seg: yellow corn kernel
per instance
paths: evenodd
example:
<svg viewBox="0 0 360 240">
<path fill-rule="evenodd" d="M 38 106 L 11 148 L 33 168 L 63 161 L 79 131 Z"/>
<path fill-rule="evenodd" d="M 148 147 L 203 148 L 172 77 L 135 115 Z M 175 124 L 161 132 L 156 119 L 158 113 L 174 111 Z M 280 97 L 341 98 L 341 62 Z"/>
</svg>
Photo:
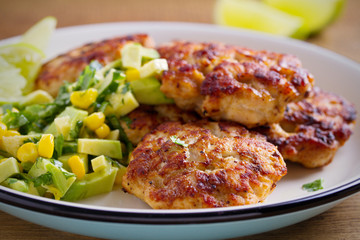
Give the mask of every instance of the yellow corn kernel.
<svg viewBox="0 0 360 240">
<path fill-rule="evenodd" d="M 1 122 L 0 123 L 0 137 L 5 135 L 6 131 L 7 131 L 7 127 L 6 124 L 5 124 Z"/>
<path fill-rule="evenodd" d="M 2 158 L 1 160 L 0 158 L 0 163 L 5 161 L 9 158 Z"/>
<path fill-rule="evenodd" d="M 39 156 L 38 151 L 36 144 L 32 143 L 33 142 L 28 142 L 19 147 L 19 148 L 17 151 L 17 159 L 22 162 L 35 162 L 38 157 Z"/>
<path fill-rule="evenodd" d="M 139 70 L 138 70 L 134 68 L 129 68 L 131 69 L 126 70 L 125 75 L 126 73 L 126 79 L 127 81 L 131 81 L 136 80 L 140 78 L 140 74 Z"/>
<path fill-rule="evenodd" d="M 105 123 L 103 124 L 98 128 L 95 131 L 95 132 L 97 136 L 98 137 L 102 139 L 107 137 L 108 136 L 110 132 L 110 128 Z"/>
<path fill-rule="evenodd" d="M 53 154 L 54 150 L 54 136 L 51 134 L 46 134 L 42 135 L 40 140 L 38 143 L 38 150 L 39 156 L 47 158 L 51 158 Z"/>
<path fill-rule="evenodd" d="M 70 167 L 72 171 L 77 177 L 78 179 L 82 179 L 85 175 L 85 168 L 84 163 L 83 163 L 78 155 L 74 155 L 68 159 L 68 164 Z"/>
<path fill-rule="evenodd" d="M 88 109 L 92 103 L 93 104 L 95 102 L 98 95 L 98 94 L 97 90 L 93 88 L 89 88 L 89 89 L 82 91 L 75 91 L 71 94 L 70 99 L 71 103 L 76 107 L 83 109 Z"/>
<path fill-rule="evenodd" d="M 85 125 L 91 130 L 94 131 L 98 128 L 102 126 L 102 123 L 103 125 L 105 121 L 105 117 L 104 113 L 100 112 L 97 112 L 93 113 L 84 120 Z"/>
<path fill-rule="evenodd" d="M 9 137 L 12 136 L 20 136 L 21 135 L 18 131 L 14 130 L 9 130 L 5 131 L 5 132 L 3 136 Z"/>
</svg>

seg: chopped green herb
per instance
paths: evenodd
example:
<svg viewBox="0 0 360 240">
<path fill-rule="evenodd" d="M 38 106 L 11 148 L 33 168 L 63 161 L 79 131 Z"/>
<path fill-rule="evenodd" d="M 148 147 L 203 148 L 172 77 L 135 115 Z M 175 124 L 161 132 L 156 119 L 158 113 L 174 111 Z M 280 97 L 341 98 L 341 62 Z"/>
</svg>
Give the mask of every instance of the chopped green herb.
<svg viewBox="0 0 360 240">
<path fill-rule="evenodd" d="M 113 164 L 112 165 L 112 166 L 120 168 L 121 166 L 121 164 L 117 161 L 112 159 L 112 158 L 105 156 L 105 159 Z"/>
<path fill-rule="evenodd" d="M 88 89 L 92 87 L 99 81 L 95 76 L 96 71 L 101 69 L 102 67 L 102 65 L 97 61 L 92 61 L 89 65 L 85 67 L 85 68 L 80 75 L 77 80 L 74 86 L 73 90 L 84 90 Z"/>
<path fill-rule="evenodd" d="M 109 86 L 107 86 L 99 96 L 98 96 L 96 101 L 99 103 L 102 103 L 106 98 L 106 97 L 112 93 L 116 92 L 118 88 L 119 84 L 119 83 L 114 81 L 110 83 Z"/>
<path fill-rule="evenodd" d="M 110 128 L 113 129 L 118 129 L 119 131 L 119 135 L 120 141 L 124 143 L 126 146 L 126 151 L 123 152 L 123 156 L 122 163 L 127 166 L 128 164 L 128 158 L 131 152 L 133 151 L 134 147 L 133 145 L 128 138 L 125 132 L 116 116 L 113 114 L 106 117 L 109 123 Z"/>
<path fill-rule="evenodd" d="M 77 153 L 77 143 L 75 142 L 67 142 L 65 141 L 63 145 L 62 154 Z"/>
<path fill-rule="evenodd" d="M 35 143 L 39 142 L 40 138 L 41 137 L 31 137 L 33 138 L 29 138 L 23 141 L 23 144 L 30 142 Z"/>
<path fill-rule="evenodd" d="M 174 143 L 184 147 L 188 147 L 188 144 L 187 144 L 176 136 L 174 135 L 169 138 L 174 142 Z"/>
<path fill-rule="evenodd" d="M 96 111 L 103 112 L 104 113 L 107 107 L 110 103 L 107 101 L 103 101 L 102 103 L 97 105 L 97 109 L 99 109 Z"/>
<path fill-rule="evenodd" d="M 126 92 L 130 91 L 130 83 L 125 83 L 124 86 L 121 91 L 121 94 L 125 94 Z"/>
<path fill-rule="evenodd" d="M 15 178 L 7 178 L 9 179 L 8 183 L 11 184 L 13 184 L 17 182 L 19 180 Z"/>
<path fill-rule="evenodd" d="M 69 133 L 72 139 L 74 139 L 78 138 L 78 137 L 80 133 L 80 131 L 83 125 L 83 121 L 77 121 L 74 129 L 70 130 L 70 133 Z"/>
<path fill-rule="evenodd" d="M 7 125 L 8 128 L 11 129 L 16 129 L 24 126 L 29 123 L 29 120 L 20 112 L 12 112 L 8 109 L 7 108 L 6 113 L 2 118 L 2 122 Z"/>
<path fill-rule="evenodd" d="M 49 185 L 53 183 L 52 178 L 52 174 L 49 172 L 46 173 L 41 175 L 37 177 L 33 180 L 35 188 L 36 187 L 43 185 Z"/>
<path fill-rule="evenodd" d="M 113 77 L 112 81 L 114 81 L 121 82 L 121 81 L 126 79 L 126 76 L 124 72 L 122 71 L 116 71 L 113 73 Z"/>
<path fill-rule="evenodd" d="M 317 191 L 323 189 L 323 184 L 324 180 L 321 178 L 322 179 L 318 179 L 310 183 L 309 183 L 302 185 L 302 189 L 310 192 L 315 191 Z"/>
<path fill-rule="evenodd" d="M 56 154 L 57 159 L 58 157 L 62 156 L 62 154 L 64 143 L 64 136 L 62 134 L 60 135 L 56 137 L 55 136 L 54 147 Z"/>
</svg>

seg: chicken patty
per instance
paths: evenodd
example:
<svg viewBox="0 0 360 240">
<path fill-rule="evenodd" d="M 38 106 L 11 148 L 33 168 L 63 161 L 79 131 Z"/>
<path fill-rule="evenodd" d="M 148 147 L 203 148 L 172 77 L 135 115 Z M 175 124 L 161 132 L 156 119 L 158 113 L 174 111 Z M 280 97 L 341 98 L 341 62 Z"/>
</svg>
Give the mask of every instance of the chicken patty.
<svg viewBox="0 0 360 240">
<path fill-rule="evenodd" d="M 304 166 L 310 168 L 322 167 L 330 163 L 338 149 L 347 141 L 352 133 L 355 124 L 356 112 L 353 105 L 343 98 L 315 87 L 309 97 L 299 102 L 289 104 L 286 109 L 284 119 L 278 124 L 273 124 L 267 127 L 262 127 L 258 129 L 261 133 L 267 135 L 268 140 L 278 146 L 279 150 L 285 159 L 302 164 Z"/>
<path fill-rule="evenodd" d="M 313 85 L 313 76 L 303 68 L 299 59 L 291 55 L 262 51 L 258 51 L 217 43 L 198 43 L 179 41 L 175 41 L 163 45 L 157 48 L 162 58 L 167 58 L 170 70 L 164 72 L 161 78 L 162 84 L 161 89 L 167 97 L 172 98 L 180 108 L 188 110 L 196 110 L 202 117 L 210 117 L 216 120 L 223 119 L 237 122 L 251 128 L 269 123 L 280 122 L 287 104 L 298 101 L 307 96 Z"/>
<path fill-rule="evenodd" d="M 194 112 L 186 111 L 179 109 L 176 105 L 172 104 L 164 104 L 160 105 L 142 105 L 131 112 L 125 117 L 119 119 L 121 125 L 130 142 L 136 146 L 146 134 L 150 132 L 162 123 L 169 121 L 179 121 L 185 123 L 194 121 L 199 120 L 198 115 Z"/>
<path fill-rule="evenodd" d="M 121 57 L 121 48 L 126 44 L 130 42 L 137 42 L 146 47 L 154 47 L 154 42 L 147 34 L 139 34 L 137 35 L 131 35 L 122 37 L 118 37 L 97 42 L 90 43 L 78 48 L 74 49 L 51 60 L 44 64 L 41 68 L 38 76 L 35 82 L 35 88 L 44 90 L 50 93 L 51 95 L 56 96 L 61 85 L 66 81 L 70 83 L 76 81 L 76 80 L 82 71 L 91 61 L 96 60 L 105 65 L 106 64 L 115 60 Z"/>
<path fill-rule="evenodd" d="M 286 174 L 287 169 L 282 157 L 275 146 L 267 141 L 264 136 L 256 132 L 252 132 L 235 123 L 227 122 L 212 122 L 205 120 L 184 124 L 177 122 L 167 122 L 159 126 L 150 133 L 146 135 L 132 153 L 127 171 L 123 178 L 123 186 L 126 191 L 133 194 L 143 200 L 154 209 L 175 209 L 208 208 L 244 205 L 262 202 L 275 189 L 276 183 Z"/>
</svg>

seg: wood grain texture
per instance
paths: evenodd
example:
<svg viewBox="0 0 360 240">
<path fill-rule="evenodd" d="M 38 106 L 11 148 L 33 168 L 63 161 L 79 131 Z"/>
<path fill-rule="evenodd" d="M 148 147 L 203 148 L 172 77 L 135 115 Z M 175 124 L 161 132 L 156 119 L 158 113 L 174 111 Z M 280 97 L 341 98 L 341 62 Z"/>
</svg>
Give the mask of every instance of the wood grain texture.
<svg viewBox="0 0 360 240">
<path fill-rule="evenodd" d="M 4 0 L 0 0 L 0 39 L 2 39 L 21 34 L 33 24 L 44 16 L 51 15 L 58 19 L 58 27 L 105 22 L 132 21 L 172 21 L 193 22 L 212 23 L 212 15 L 214 0 L 184 0 L 180 1 L 170 0 L 101 0 Z M 335 207 L 324 213 L 306 221 L 284 228 L 265 233 L 237 239 L 238 240 L 256 240 L 265 239 L 269 240 L 282 239 L 298 240 L 303 239 L 329 240 L 346 239 L 360 239 L 360 194 L 351 197 Z M 329 26 L 319 34 L 307 41 L 337 52 L 360 63 L 360 15 L 358 11 L 360 7 L 360 0 L 348 0 L 344 13 L 337 21 Z M 64 240 L 71 239 L 90 240 L 95 238 L 76 235 L 47 228 L 30 223 L 4 213 L 0 211 L 0 240 L 12 240 L 23 239 L 32 240 L 51 239 L 55 240 L 60 239 Z"/>
</svg>

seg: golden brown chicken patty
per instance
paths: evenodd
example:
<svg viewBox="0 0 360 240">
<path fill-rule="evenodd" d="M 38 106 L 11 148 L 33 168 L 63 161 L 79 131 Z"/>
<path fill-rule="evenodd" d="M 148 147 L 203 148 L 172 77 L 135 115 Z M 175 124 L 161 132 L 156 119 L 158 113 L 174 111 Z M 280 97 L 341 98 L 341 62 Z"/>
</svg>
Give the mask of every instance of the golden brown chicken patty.
<svg viewBox="0 0 360 240">
<path fill-rule="evenodd" d="M 258 203 L 263 201 L 274 190 L 276 183 L 288 172 L 282 157 L 274 145 L 266 141 L 265 137 L 258 133 L 249 131 L 238 124 L 227 122 L 213 122 L 202 120 L 196 122 L 184 124 L 177 122 L 167 122 L 159 126 L 150 133 L 146 135 L 132 153 L 127 171 L 123 178 L 123 186 L 126 191 L 133 194 L 143 200 L 154 209 L 180 209 L 224 207 Z"/>
<path fill-rule="evenodd" d="M 153 47 L 154 45 L 152 38 L 145 34 L 139 34 L 137 35 L 131 35 L 122 37 L 118 37 L 98 42 L 93 42 L 72 50 L 49 61 L 43 65 L 35 82 L 35 88 L 44 90 L 50 93 L 51 95 L 56 96 L 60 87 L 65 81 L 74 83 L 82 71 L 91 61 L 96 60 L 102 64 L 106 64 L 121 57 L 120 52 L 121 48 L 126 44 L 130 42 L 137 42 L 146 47 Z"/>
<path fill-rule="evenodd" d="M 172 104 L 163 104 L 154 106 L 148 105 L 142 105 L 131 112 L 124 118 L 120 118 L 120 124 L 123 129 L 129 140 L 132 144 L 137 145 L 146 134 L 150 132 L 162 123 L 169 121 L 179 121 L 185 123 L 194 121 L 199 120 L 198 115 L 194 112 L 186 111 L 179 109 L 176 105 Z"/>
<path fill-rule="evenodd" d="M 279 150 L 285 159 L 302 164 L 306 167 L 311 168 L 320 167 L 329 164 L 332 160 L 339 147 L 343 145 L 348 139 L 352 133 L 355 124 L 356 112 L 353 105 L 343 98 L 315 87 L 309 97 L 299 102 L 289 104 L 286 109 L 284 119 L 278 124 L 273 124 L 268 127 L 259 128 L 259 131 L 267 135 L 268 140 L 278 146 Z"/>
<path fill-rule="evenodd" d="M 161 78 L 162 84 L 161 89 L 168 97 L 173 98 L 180 108 L 188 110 L 195 110 L 204 117 L 210 117 L 217 120 L 221 119 L 234 121 L 249 127 L 253 127 L 276 122 L 281 120 L 287 104 L 304 98 L 313 87 L 313 76 L 301 67 L 301 62 L 295 56 L 264 51 L 258 51 L 217 43 L 199 43 L 176 41 L 163 45 L 157 48 L 162 57 L 168 59 L 169 70 L 164 72 Z"/>
</svg>

